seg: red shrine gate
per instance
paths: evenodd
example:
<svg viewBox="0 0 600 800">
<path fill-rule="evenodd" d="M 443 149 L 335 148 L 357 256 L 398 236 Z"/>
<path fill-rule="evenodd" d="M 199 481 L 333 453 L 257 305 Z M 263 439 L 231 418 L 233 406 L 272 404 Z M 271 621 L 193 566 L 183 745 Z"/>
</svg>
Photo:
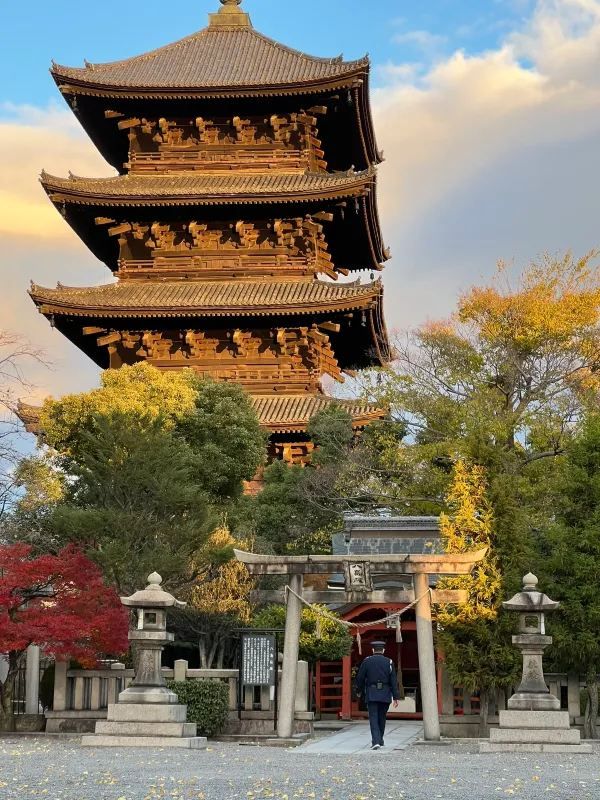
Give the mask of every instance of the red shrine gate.
<svg viewBox="0 0 600 800">
<path fill-rule="evenodd" d="M 407 702 L 398 712 L 389 714 L 392 718 L 423 719 L 420 693 L 418 649 L 415 615 L 412 610 L 403 616 L 401 624 L 402 642 L 397 643 L 395 627 L 390 627 L 384 622 L 361 631 L 361 653 L 355 639 L 351 654 L 342 660 L 318 663 L 316 670 L 315 703 L 317 711 L 324 715 L 336 715 L 342 719 L 368 718 L 368 714 L 364 704 L 357 698 L 354 688 L 354 679 L 361 661 L 370 654 L 372 641 L 386 641 L 385 655 L 394 661 Z M 361 623 L 371 622 L 405 609 L 408 604 L 397 604 L 365 603 L 339 613 L 345 621 Z M 438 668 L 438 703 L 441 713 L 441 688 L 440 671 Z"/>
</svg>

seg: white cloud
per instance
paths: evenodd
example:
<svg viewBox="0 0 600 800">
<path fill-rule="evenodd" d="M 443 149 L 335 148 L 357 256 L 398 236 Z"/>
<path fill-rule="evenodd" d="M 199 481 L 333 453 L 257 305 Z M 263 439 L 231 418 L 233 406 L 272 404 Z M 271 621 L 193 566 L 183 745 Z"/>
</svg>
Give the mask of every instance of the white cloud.
<svg viewBox="0 0 600 800">
<path fill-rule="evenodd" d="M 71 111 L 52 105 L 45 109 L 3 103 L 0 107 L 0 235 L 7 236 L 59 239 L 66 245 L 74 241 L 73 232 L 50 203 L 38 181 L 42 167 L 54 174 L 64 175 L 71 169 L 76 169 L 80 174 L 97 175 L 114 175 L 114 170 L 106 164 L 82 130 Z"/>
<path fill-rule="evenodd" d="M 374 94 L 374 109 L 379 141 L 388 159 L 380 169 L 380 203 L 385 233 L 396 256 L 386 272 L 390 325 L 415 324 L 428 316 L 448 313 L 459 291 L 492 270 L 497 257 L 529 260 L 545 249 L 587 249 L 600 243 L 600 233 L 597 229 L 597 187 L 600 177 L 597 140 L 600 129 L 600 6 L 599 0 L 539 0 L 524 29 L 510 33 L 499 48 L 474 57 L 459 51 L 418 77 L 409 71 L 403 80 L 401 64 L 392 72 L 389 84 Z"/>
</svg>

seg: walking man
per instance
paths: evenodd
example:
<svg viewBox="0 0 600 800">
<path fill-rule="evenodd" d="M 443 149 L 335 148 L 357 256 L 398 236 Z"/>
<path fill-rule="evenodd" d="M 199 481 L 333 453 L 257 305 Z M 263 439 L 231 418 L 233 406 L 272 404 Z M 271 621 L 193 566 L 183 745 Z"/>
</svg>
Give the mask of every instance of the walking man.
<svg viewBox="0 0 600 800">
<path fill-rule="evenodd" d="M 372 742 L 371 750 L 378 750 L 383 747 L 387 713 L 393 698 L 395 709 L 398 704 L 399 697 L 397 677 L 393 661 L 385 656 L 385 643 L 377 641 L 372 643 L 373 655 L 366 658 L 362 663 L 356 677 L 356 690 L 358 697 L 363 696 L 368 708 Z"/>
</svg>

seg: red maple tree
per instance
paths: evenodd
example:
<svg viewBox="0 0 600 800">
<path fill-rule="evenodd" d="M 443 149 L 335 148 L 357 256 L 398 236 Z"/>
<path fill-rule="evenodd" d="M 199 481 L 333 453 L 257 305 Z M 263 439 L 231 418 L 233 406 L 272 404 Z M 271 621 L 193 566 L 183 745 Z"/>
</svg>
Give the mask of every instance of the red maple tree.
<svg viewBox="0 0 600 800">
<path fill-rule="evenodd" d="M 100 655 L 119 655 L 127 650 L 128 616 L 115 590 L 105 584 L 100 569 L 74 546 L 68 545 L 56 555 L 32 556 L 32 547 L 22 544 L 0 547 L 0 654 L 4 653 L 8 661 L 8 673 L 0 688 L 0 714 L 4 719 L 4 725 L 11 728 L 14 679 L 24 653 L 29 645 L 38 645 L 46 656 L 67 657 L 75 660 L 85 667 L 95 666 Z"/>
</svg>

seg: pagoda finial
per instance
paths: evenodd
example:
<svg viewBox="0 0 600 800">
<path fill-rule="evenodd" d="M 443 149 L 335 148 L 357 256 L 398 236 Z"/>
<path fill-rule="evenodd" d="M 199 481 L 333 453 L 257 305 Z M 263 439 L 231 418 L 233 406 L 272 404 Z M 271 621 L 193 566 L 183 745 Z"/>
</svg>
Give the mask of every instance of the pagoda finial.
<svg viewBox="0 0 600 800">
<path fill-rule="evenodd" d="M 213 28 L 248 27 L 252 27 L 249 15 L 245 12 L 238 8 L 243 0 L 220 0 L 222 7 L 218 12 L 209 15 L 210 22 L 209 27 Z"/>
</svg>

